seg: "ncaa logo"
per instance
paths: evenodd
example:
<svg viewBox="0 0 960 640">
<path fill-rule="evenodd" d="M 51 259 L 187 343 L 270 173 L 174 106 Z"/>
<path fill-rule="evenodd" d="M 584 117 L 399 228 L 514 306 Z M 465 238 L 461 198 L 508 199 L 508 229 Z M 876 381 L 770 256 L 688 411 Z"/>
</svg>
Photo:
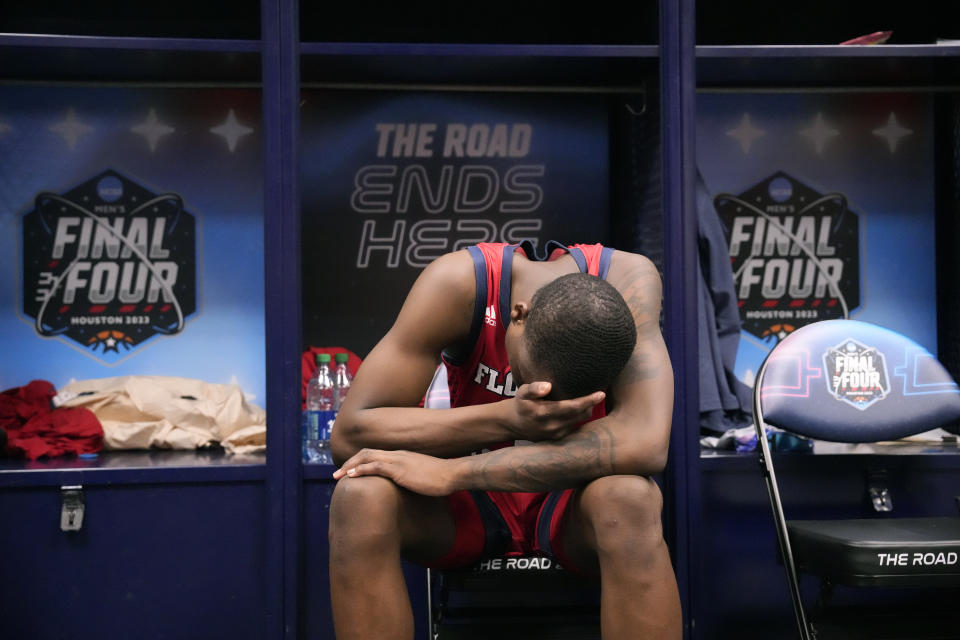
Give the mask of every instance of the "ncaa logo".
<svg viewBox="0 0 960 640">
<path fill-rule="evenodd" d="M 116 176 L 108 175 L 100 180 L 97 184 L 97 193 L 100 199 L 106 202 L 115 202 L 123 197 L 123 187 L 122 183 Z"/>
<path fill-rule="evenodd" d="M 793 194 L 793 187 L 791 181 L 785 177 L 781 176 L 771 180 L 768 186 L 768 192 L 771 199 L 776 202 L 781 203 L 790 199 Z"/>
</svg>

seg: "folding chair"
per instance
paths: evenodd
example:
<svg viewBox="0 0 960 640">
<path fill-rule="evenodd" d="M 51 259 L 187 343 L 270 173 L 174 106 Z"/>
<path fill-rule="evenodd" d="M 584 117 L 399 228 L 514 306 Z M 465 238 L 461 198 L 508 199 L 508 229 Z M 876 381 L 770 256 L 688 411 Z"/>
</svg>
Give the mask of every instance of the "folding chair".
<svg viewBox="0 0 960 640">
<path fill-rule="evenodd" d="M 492 637 L 502 640 L 600 640 L 600 582 L 562 569 L 546 557 L 522 556 L 518 557 L 495 557 L 464 569 L 428 572 L 431 585 L 431 622 L 436 640 L 487 640 Z"/>
<path fill-rule="evenodd" d="M 829 320 L 808 325 L 789 335 L 771 351 L 756 378 L 753 399 L 759 454 L 775 521 L 781 559 L 787 576 L 801 639 L 817 638 L 818 628 L 804 606 L 799 579 L 801 573 L 821 578 L 821 605 L 835 585 L 896 588 L 931 587 L 939 589 L 960 587 L 960 517 L 883 517 L 841 520 L 788 520 L 784 513 L 765 425 L 817 440 L 854 443 L 895 440 L 944 426 L 960 418 L 960 390 L 941 364 L 920 345 L 898 333 L 872 324 L 850 320 Z M 955 609 L 942 617 L 953 620 L 947 630 L 933 629 L 934 637 L 960 638 L 960 618 Z M 918 626 L 908 637 L 920 637 L 921 630 Z M 825 610 L 816 612 L 826 622 Z"/>
</svg>

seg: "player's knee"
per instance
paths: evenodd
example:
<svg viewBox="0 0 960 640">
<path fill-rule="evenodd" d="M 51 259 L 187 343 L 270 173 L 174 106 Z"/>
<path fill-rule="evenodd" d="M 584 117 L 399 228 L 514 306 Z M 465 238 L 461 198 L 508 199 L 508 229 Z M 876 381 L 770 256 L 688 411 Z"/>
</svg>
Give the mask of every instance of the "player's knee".
<svg viewBox="0 0 960 640">
<path fill-rule="evenodd" d="M 652 547 L 662 542 L 662 527 L 661 523 L 662 495 L 656 483 L 650 479 L 637 476 L 611 476 L 596 480 L 585 488 L 581 503 L 584 514 L 589 518 L 599 548 L 612 552 L 629 550 L 638 551 Z"/>
<path fill-rule="evenodd" d="M 337 484 L 332 495 L 330 508 L 329 536 L 331 543 L 346 538 L 357 540 L 358 530 L 362 531 L 364 538 L 381 535 L 388 535 L 397 529 L 397 516 L 400 503 L 400 489 L 391 481 L 381 477 L 370 476 L 365 477 L 341 479 Z"/>
</svg>

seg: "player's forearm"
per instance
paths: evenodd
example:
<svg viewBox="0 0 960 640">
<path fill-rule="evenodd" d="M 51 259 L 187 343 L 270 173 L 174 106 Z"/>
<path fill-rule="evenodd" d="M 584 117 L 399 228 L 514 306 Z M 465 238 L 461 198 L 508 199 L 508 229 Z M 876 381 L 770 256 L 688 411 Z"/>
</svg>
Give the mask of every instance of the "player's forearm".
<svg viewBox="0 0 960 640">
<path fill-rule="evenodd" d="M 614 473 L 614 448 L 616 443 L 613 434 L 600 429 L 579 432 L 560 441 L 504 448 L 478 455 L 457 459 L 455 467 L 455 484 L 458 489 L 505 491 L 546 491 L 578 486 L 592 479 Z"/>
<path fill-rule="evenodd" d="M 545 491 L 575 487 L 600 477 L 619 474 L 650 475 L 662 471 L 666 456 L 643 451 L 643 444 L 635 437 L 618 437 L 617 431 L 599 420 L 561 440 L 524 446 L 509 447 L 452 461 L 455 489 L 506 491 Z"/>
<path fill-rule="evenodd" d="M 335 461 L 343 461 L 363 448 L 394 450 L 407 450 L 442 457 L 465 455 L 492 443 L 513 439 L 506 427 L 506 407 L 500 402 L 449 409 L 428 409 L 413 407 L 383 407 L 357 410 L 338 416 L 331 442 L 331 448 Z"/>
</svg>

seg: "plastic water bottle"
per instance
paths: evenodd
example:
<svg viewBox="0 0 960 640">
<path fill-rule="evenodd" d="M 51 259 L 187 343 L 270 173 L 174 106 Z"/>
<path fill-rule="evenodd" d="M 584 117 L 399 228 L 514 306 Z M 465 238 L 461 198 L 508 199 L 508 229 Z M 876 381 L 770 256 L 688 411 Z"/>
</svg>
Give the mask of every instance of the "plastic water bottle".
<svg viewBox="0 0 960 640">
<path fill-rule="evenodd" d="M 303 430 L 303 459 L 308 462 L 333 464 L 329 449 L 329 432 L 336 415 L 334 409 L 334 384 L 330 368 L 330 354 L 316 354 L 316 361 L 318 365 L 316 373 L 308 382 L 306 393 L 306 409 Z"/>
<path fill-rule="evenodd" d="M 333 406 L 335 411 L 339 411 L 343 403 L 350 388 L 353 377 L 348 368 L 347 364 L 349 357 L 347 353 L 337 353 L 335 356 L 334 383 L 334 395 Z"/>
</svg>

